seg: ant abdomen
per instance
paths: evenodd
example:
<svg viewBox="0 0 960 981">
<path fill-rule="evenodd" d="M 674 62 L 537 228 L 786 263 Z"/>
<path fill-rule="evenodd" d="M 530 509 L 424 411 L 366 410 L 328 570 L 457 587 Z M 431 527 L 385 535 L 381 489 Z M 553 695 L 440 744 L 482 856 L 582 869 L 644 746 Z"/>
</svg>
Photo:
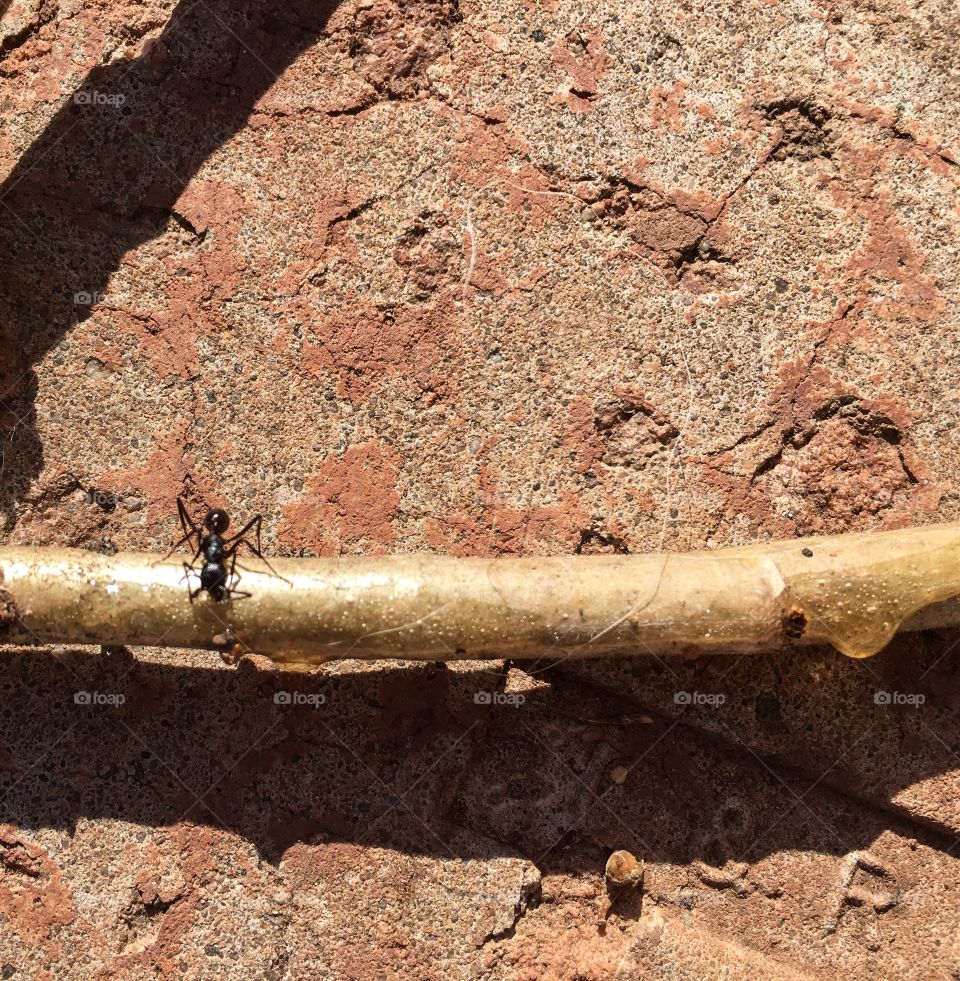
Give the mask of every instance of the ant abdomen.
<svg viewBox="0 0 960 981">
<path fill-rule="evenodd" d="M 206 562 L 203 567 L 200 574 L 201 587 L 212 595 L 214 599 L 219 601 L 223 596 L 226 589 L 228 574 L 226 566 L 220 562 Z"/>
</svg>

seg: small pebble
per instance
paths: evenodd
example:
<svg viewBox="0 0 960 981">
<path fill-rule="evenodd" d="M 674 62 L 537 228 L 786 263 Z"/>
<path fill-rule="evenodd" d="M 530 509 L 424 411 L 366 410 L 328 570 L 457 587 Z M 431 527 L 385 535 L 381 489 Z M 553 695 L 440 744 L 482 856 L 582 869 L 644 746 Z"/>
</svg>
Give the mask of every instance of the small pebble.
<svg viewBox="0 0 960 981">
<path fill-rule="evenodd" d="M 610 777 L 611 781 L 616 784 L 621 785 L 625 782 L 629 772 L 628 769 L 622 766 L 615 766 L 611 772 Z"/>
</svg>

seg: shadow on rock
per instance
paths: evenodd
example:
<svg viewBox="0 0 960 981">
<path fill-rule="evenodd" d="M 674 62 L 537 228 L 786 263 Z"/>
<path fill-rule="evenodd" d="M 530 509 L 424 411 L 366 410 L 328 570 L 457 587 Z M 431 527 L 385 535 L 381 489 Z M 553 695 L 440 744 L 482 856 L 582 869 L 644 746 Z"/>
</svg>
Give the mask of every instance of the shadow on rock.
<svg viewBox="0 0 960 981">
<path fill-rule="evenodd" d="M 319 37 L 337 3 L 300 1 L 291 4 L 256 0 L 179 4 L 159 37 L 137 58 L 97 66 L 67 98 L 38 139 L 25 152 L 0 189 L 0 429 L 4 461 L 0 497 L 8 521 L 15 498 L 42 471 L 44 455 L 36 437 L 35 397 L 36 381 L 33 368 L 95 305 L 111 306 L 109 281 L 127 252 L 163 233 L 171 221 L 184 225 L 173 206 L 204 161 L 245 124 L 256 102 L 293 60 Z"/>
<path fill-rule="evenodd" d="M 601 869 L 610 850 L 627 849 L 648 862 L 690 863 L 717 888 L 742 888 L 742 868 L 768 854 L 794 850 L 840 855 L 868 846 L 888 827 L 942 849 L 946 828 L 924 827 L 863 803 L 863 793 L 830 786 L 821 773 L 831 761 L 820 759 L 815 773 L 803 773 L 788 759 L 782 764 L 737 722 L 742 706 L 755 704 L 748 687 L 732 701 L 724 726 L 739 737 L 705 727 L 693 714 L 656 707 L 664 667 L 649 659 L 623 663 L 646 675 L 645 692 L 615 692 L 593 681 L 554 670 L 534 681 L 519 671 L 507 677 L 494 669 L 430 664 L 298 675 L 262 670 L 245 660 L 237 670 L 188 668 L 137 660 L 122 648 L 116 654 L 5 652 L 0 715 L 0 819 L 26 828 L 75 826 L 80 819 L 118 819 L 156 827 L 184 821 L 226 828 L 248 839 L 272 862 L 297 842 L 342 841 L 460 859 L 520 854 L 546 869 Z M 898 772 L 900 780 L 919 781 L 956 764 L 931 741 L 907 766 L 894 771 L 887 756 L 897 748 L 882 742 L 863 778 Z M 851 742 L 864 734 L 860 718 L 834 703 L 822 710 L 841 728 L 833 737 Z M 787 712 L 794 746 L 810 748 L 810 740 Z M 579 668 L 592 673 L 617 665 L 598 662 Z M 954 674 L 957 659 L 946 656 L 941 669 Z M 769 659 L 757 654 L 752 670 L 761 672 Z M 715 658 L 710 664 L 730 668 L 733 658 Z M 947 719 L 930 716 L 928 724 L 938 729 Z M 956 638 L 940 639 L 942 655 Z"/>
</svg>

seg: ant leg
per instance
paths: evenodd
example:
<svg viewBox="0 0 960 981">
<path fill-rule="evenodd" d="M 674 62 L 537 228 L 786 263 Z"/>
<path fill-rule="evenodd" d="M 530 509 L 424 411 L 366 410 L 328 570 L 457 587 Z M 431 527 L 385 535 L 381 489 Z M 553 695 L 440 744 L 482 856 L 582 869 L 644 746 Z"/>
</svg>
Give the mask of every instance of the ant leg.
<svg viewBox="0 0 960 981">
<path fill-rule="evenodd" d="M 234 597 L 243 598 L 250 598 L 253 594 L 247 591 L 242 591 L 229 587 L 227 593 L 228 601 L 232 602 Z M 241 577 L 238 575 L 235 581 L 239 581 Z"/>
<path fill-rule="evenodd" d="M 189 564 L 185 563 L 183 564 L 189 567 L 191 571 L 195 571 L 193 567 L 202 553 L 203 548 L 201 540 L 201 543 L 198 547 Z"/>
<path fill-rule="evenodd" d="M 261 545 L 261 541 L 262 515 L 258 514 L 251 519 L 239 532 L 227 539 L 228 543 L 237 543 L 255 527 L 257 538 L 257 548 L 259 552 Z"/>
<path fill-rule="evenodd" d="M 180 547 L 195 536 L 198 542 L 198 549 L 196 554 L 193 559 L 193 563 L 198 558 L 202 549 L 201 543 L 202 539 L 201 533 L 187 511 L 182 499 L 178 497 L 177 501 L 178 515 L 184 535 L 168 552 L 160 561 L 164 561 L 168 558 Z"/>
<path fill-rule="evenodd" d="M 192 538 L 196 537 L 199 543 L 202 537 L 201 532 L 187 510 L 181 498 L 177 497 L 177 501 L 178 515 L 184 536 L 175 548 Z"/>
<path fill-rule="evenodd" d="M 196 573 L 196 571 L 194 567 L 197 560 L 200 556 L 202 552 L 202 547 L 197 550 L 189 564 L 185 560 L 182 564 L 187 571 L 183 578 L 187 578 L 191 572 Z"/>
<path fill-rule="evenodd" d="M 247 546 L 250 550 L 258 559 L 264 563 L 273 576 L 292 586 L 292 582 L 277 571 L 259 549 L 254 546 L 251 542 L 244 540 L 236 543 L 235 548 L 242 544 Z"/>
<path fill-rule="evenodd" d="M 174 545 L 170 549 L 156 564 L 165 560 L 172 556 L 175 551 L 194 536 L 194 532 L 190 532 L 182 538 Z M 200 549 L 197 550 L 197 557 L 200 553 Z M 197 560 L 195 556 L 194 561 Z"/>
<path fill-rule="evenodd" d="M 240 591 L 234 588 L 237 583 L 242 579 L 241 575 L 235 571 L 236 563 L 236 551 L 234 548 L 228 579 L 229 584 L 226 588 L 227 596 L 228 601 L 232 601 L 235 596 L 246 598 L 250 598 L 252 593 L 245 591 Z"/>
<path fill-rule="evenodd" d="M 188 512 L 182 499 L 178 496 L 177 501 L 178 515 L 183 529 L 185 533 L 189 532 L 195 535 L 199 535 L 199 530 Z"/>
<path fill-rule="evenodd" d="M 262 515 L 255 515 L 231 540 L 231 554 L 235 554 L 236 550 L 241 544 L 246 545 L 255 556 L 263 562 L 274 576 L 291 585 L 290 581 L 278 573 L 263 554 L 261 540 Z M 256 536 L 257 542 L 256 546 L 244 537 L 256 526 Z"/>
<path fill-rule="evenodd" d="M 181 581 L 187 580 L 188 586 L 188 593 L 191 604 L 192 604 L 196 596 L 200 594 L 203 590 L 202 586 L 195 590 L 192 590 L 189 586 L 189 576 L 196 572 L 187 562 L 183 562 L 182 564 L 185 571 Z"/>
</svg>

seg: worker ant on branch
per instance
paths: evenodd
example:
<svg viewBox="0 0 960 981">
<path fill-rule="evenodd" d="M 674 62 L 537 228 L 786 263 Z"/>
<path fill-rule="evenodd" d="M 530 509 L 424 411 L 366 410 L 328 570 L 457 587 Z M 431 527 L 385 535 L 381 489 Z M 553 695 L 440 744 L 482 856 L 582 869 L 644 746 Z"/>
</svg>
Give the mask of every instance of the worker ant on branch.
<svg viewBox="0 0 960 981">
<path fill-rule="evenodd" d="M 182 499 L 177 498 L 178 515 L 184 535 L 164 557 L 169 558 L 182 544 L 196 541 L 196 551 L 191 561 L 183 563 L 191 604 L 201 592 L 207 592 L 217 603 L 237 597 L 249 598 L 252 594 L 235 588 L 242 577 L 235 571 L 239 546 L 245 546 L 266 565 L 270 572 L 285 582 L 290 583 L 273 568 L 262 552 L 261 539 L 262 515 L 257 514 L 233 536 L 224 537 L 230 525 L 230 516 L 225 510 L 217 508 L 208 510 L 200 526 L 193 520 Z M 199 575 L 200 587 L 189 590 L 189 576 Z M 195 565 L 202 555 L 204 563 L 198 575 Z M 256 545 L 246 537 L 255 530 Z"/>
</svg>

